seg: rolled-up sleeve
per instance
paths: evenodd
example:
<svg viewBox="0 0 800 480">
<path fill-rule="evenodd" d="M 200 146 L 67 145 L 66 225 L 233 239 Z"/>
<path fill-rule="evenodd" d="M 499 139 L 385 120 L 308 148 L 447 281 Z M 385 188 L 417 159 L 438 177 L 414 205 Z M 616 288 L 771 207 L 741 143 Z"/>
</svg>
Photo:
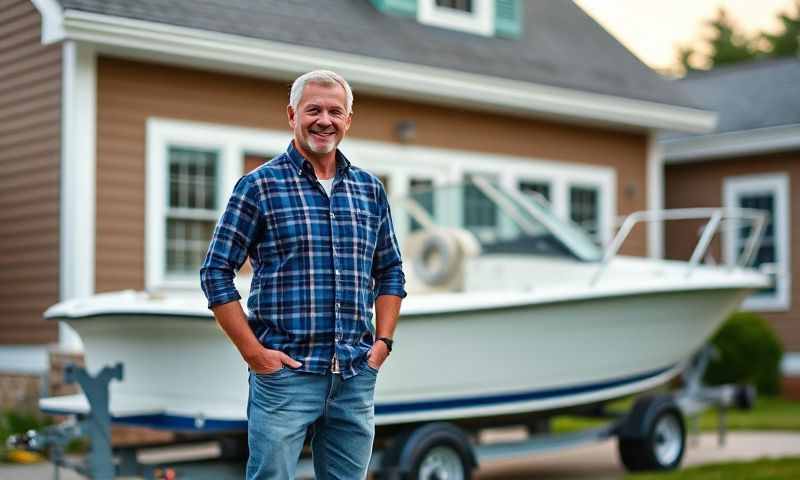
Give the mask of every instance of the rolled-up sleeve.
<svg viewBox="0 0 800 480">
<path fill-rule="evenodd" d="M 216 226 L 204 261 L 200 270 L 201 287 L 208 301 L 208 308 L 240 299 L 241 297 L 234 285 L 235 274 L 247 258 L 250 249 L 263 230 L 263 217 L 259 210 L 259 197 L 258 188 L 248 176 L 243 176 L 236 184 L 226 207 Z"/>
<path fill-rule="evenodd" d="M 393 295 L 402 298 L 406 297 L 405 284 L 405 278 L 402 268 L 401 252 L 395 234 L 389 205 L 383 186 L 378 187 L 378 200 L 380 211 L 380 219 L 377 243 L 373 259 L 372 275 L 375 281 L 375 297 L 382 295 Z"/>
</svg>

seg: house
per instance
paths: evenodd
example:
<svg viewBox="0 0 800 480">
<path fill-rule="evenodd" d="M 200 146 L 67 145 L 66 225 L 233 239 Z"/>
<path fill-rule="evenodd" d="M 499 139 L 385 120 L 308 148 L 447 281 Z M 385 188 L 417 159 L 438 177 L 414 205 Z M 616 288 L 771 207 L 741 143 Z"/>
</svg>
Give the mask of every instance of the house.
<svg viewBox="0 0 800 480">
<path fill-rule="evenodd" d="M 800 273 L 800 252 L 794 252 L 792 247 L 800 237 L 800 220 L 797 207 L 800 203 L 800 109 L 800 59 L 791 58 L 739 64 L 690 75 L 680 82 L 697 103 L 720 114 L 716 131 L 703 134 L 667 134 L 662 141 L 666 163 L 665 184 L 667 208 L 703 206 L 747 207 L 768 210 L 770 218 L 763 243 L 756 256 L 756 264 L 773 263 L 778 273 L 774 288 L 757 292 L 746 300 L 743 307 L 761 314 L 773 325 L 784 345 L 785 352 L 783 366 L 785 394 L 800 399 L 800 306 L 797 301 L 800 285 L 793 281 Z M 697 238 L 691 232 L 667 226 L 667 255 L 678 257 L 686 253 L 689 241 Z M 717 260 L 733 258 L 740 247 L 744 230 L 723 230 L 725 234 L 714 249 Z"/>
<path fill-rule="evenodd" d="M 163 290 L 198 288 L 196 271 L 227 193 L 242 173 L 285 149 L 290 137 L 285 112 L 290 81 L 300 74 L 319 67 L 336 70 L 351 82 L 356 94 L 354 124 L 342 148 L 354 163 L 380 175 L 391 195 L 401 195 L 413 186 L 456 181 L 467 175 L 483 175 L 525 191 L 538 191 L 550 200 L 558 214 L 589 226 L 599 241 L 609 241 L 616 215 L 663 206 L 663 157 L 655 135 L 662 130 L 702 133 L 713 127 L 715 115 L 699 107 L 675 84 L 652 72 L 572 2 L 405 0 L 238 0 L 225 3 L 197 0 L 18 0 L 5 2 L 0 13 L 3 83 L 0 87 L 0 169 L 5 187 L 0 193 L 1 261 L 0 370 L 18 382 L 35 382 L 46 369 L 48 344 L 68 350 L 80 345 L 71 329 L 41 320 L 43 311 L 57 301 L 124 289 Z M 660 256 L 664 249 L 660 224 L 635 231 L 623 250 L 630 254 Z"/>
</svg>

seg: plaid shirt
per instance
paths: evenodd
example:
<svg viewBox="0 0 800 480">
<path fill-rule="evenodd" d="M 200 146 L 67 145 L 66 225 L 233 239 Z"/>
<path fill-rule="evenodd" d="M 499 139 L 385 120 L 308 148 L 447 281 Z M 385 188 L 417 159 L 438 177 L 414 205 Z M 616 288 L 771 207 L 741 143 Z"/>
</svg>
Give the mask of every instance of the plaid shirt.
<svg viewBox="0 0 800 480">
<path fill-rule="evenodd" d="M 210 307 L 241 299 L 233 283 L 235 273 L 249 255 L 253 271 L 248 307 L 248 321 L 255 335 L 265 347 L 281 351 L 303 364 L 300 370 L 320 374 L 330 370 L 335 351 L 343 377 L 353 376 L 373 344 L 375 336 L 372 320 L 374 299 L 380 295 L 405 296 L 401 258 L 384 189 L 376 177 L 354 166 L 337 149 L 336 170 L 330 199 L 317 179 L 312 166 L 290 143 L 287 151 L 244 176 L 237 182 L 228 204 L 215 229 L 207 255 L 200 271 L 201 285 Z"/>
</svg>

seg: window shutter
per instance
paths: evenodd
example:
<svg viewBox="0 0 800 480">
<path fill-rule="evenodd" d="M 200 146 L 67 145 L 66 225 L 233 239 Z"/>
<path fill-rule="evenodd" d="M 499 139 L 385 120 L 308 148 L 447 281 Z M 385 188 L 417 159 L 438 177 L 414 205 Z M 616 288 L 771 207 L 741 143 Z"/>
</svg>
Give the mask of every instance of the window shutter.
<svg viewBox="0 0 800 480">
<path fill-rule="evenodd" d="M 417 11 L 417 0 L 370 0 L 376 8 L 385 13 L 404 16 L 416 17 Z"/>
<path fill-rule="evenodd" d="M 496 0 L 495 7 L 495 31 L 496 35 L 500 36 L 516 38 L 520 36 L 522 29 L 522 6 L 520 0 Z"/>
</svg>

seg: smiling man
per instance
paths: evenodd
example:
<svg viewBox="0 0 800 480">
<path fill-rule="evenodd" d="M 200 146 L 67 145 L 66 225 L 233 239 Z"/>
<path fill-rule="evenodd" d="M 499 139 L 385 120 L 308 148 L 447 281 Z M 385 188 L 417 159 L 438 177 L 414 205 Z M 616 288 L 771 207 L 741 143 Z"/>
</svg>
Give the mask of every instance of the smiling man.
<svg viewBox="0 0 800 480">
<path fill-rule="evenodd" d="M 406 295 L 400 257 L 385 191 L 376 177 L 352 165 L 337 148 L 352 123 L 352 89 L 342 77 L 331 71 L 312 71 L 298 78 L 292 85 L 287 117 L 294 136 L 286 151 L 240 179 L 217 226 L 200 273 L 202 287 L 217 320 L 249 366 L 248 437 L 250 452 L 247 467 L 247 479 L 292 479 L 308 430 L 310 434 L 316 479 L 365 479 L 374 437 L 374 390 L 378 372 L 392 350 L 393 336 L 402 298 Z M 232 278 L 249 256 L 253 272 L 247 316 L 242 309 Z"/>
</svg>

